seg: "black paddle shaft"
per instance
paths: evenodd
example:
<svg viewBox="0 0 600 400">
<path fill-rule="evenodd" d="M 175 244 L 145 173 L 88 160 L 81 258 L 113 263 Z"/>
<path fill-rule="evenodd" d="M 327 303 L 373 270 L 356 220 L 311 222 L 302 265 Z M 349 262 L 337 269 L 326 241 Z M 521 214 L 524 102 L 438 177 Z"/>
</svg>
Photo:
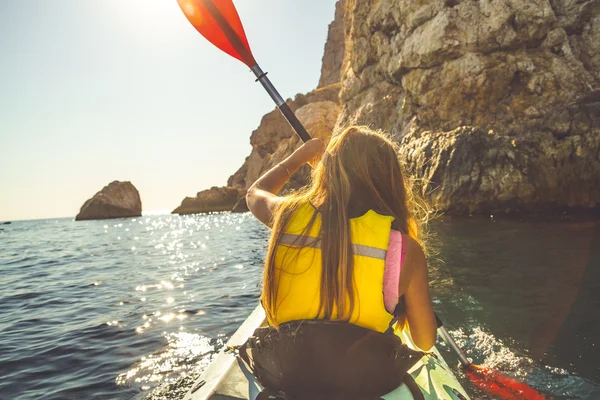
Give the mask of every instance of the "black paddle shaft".
<svg viewBox="0 0 600 400">
<path fill-rule="evenodd" d="M 459 359 L 460 362 L 463 367 L 468 367 L 473 363 L 468 359 L 466 355 L 454 340 L 444 326 L 443 323 L 435 312 L 435 316 L 438 330 L 440 333 L 444 341 L 455 353 Z"/>
<path fill-rule="evenodd" d="M 275 88 L 267 76 L 257 64 L 251 68 L 252 72 L 256 75 L 257 79 L 268 93 L 275 103 L 280 111 L 286 119 L 293 129 L 303 142 L 305 142 L 312 139 L 302 124 L 291 109 Z"/>
</svg>

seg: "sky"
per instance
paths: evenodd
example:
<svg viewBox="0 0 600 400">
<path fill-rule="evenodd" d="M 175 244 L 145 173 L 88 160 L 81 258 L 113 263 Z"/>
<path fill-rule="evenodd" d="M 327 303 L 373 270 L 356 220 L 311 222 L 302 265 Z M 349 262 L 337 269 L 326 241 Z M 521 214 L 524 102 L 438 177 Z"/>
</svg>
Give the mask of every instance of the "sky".
<svg viewBox="0 0 600 400">
<path fill-rule="evenodd" d="M 5 0 L 0 3 L 0 221 L 75 216 L 83 203 L 113 180 L 130 181 L 139 189 L 144 211 L 175 209 L 183 199 L 211 186 L 223 186 L 250 153 L 249 135 L 259 124 L 262 116 L 274 108 L 273 102 L 245 65 L 212 46 L 190 25 L 174 0 Z M 317 88 L 328 25 L 333 20 L 335 0 L 234 0 L 255 57 L 285 99 Z"/>
</svg>

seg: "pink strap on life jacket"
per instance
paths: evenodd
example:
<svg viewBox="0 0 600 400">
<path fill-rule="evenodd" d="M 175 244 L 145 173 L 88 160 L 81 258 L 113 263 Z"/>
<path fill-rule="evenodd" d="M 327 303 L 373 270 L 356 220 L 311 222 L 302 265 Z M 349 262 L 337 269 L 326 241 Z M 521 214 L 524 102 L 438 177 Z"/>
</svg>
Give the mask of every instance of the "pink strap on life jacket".
<svg viewBox="0 0 600 400">
<path fill-rule="evenodd" d="M 404 259 L 405 250 L 403 238 L 401 232 L 395 230 L 391 230 L 388 249 L 386 256 L 386 262 L 384 276 L 383 289 L 384 303 L 387 311 L 392 315 L 398 302 L 399 296 L 398 289 L 401 269 Z"/>
</svg>

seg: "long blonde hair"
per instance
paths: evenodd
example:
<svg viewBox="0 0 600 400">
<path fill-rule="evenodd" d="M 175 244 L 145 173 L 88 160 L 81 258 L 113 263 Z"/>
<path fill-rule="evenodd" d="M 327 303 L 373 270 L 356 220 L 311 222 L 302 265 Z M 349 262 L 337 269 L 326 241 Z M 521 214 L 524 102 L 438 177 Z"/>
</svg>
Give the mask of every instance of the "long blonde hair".
<svg viewBox="0 0 600 400">
<path fill-rule="evenodd" d="M 353 267 L 353 256 L 350 227 L 350 218 L 361 215 L 371 209 L 381 214 L 395 217 L 391 227 L 421 242 L 422 223 L 427 216 L 427 206 L 412 190 L 412 185 L 404 178 L 402 166 L 398 158 L 398 146 L 383 133 L 361 126 L 353 126 L 332 137 L 321 161 L 312 174 L 311 184 L 299 192 L 286 196 L 279 205 L 273 216 L 273 230 L 269 245 L 264 272 L 262 303 L 270 323 L 276 326 L 277 289 L 275 257 L 276 249 L 290 216 L 302 205 L 308 202 L 318 210 L 322 221 L 319 236 L 321 243 L 322 270 L 320 289 L 319 317 L 330 320 L 336 312 L 339 320 L 349 320 L 354 308 Z M 316 211 L 305 230 L 309 231 L 316 219 Z"/>
</svg>

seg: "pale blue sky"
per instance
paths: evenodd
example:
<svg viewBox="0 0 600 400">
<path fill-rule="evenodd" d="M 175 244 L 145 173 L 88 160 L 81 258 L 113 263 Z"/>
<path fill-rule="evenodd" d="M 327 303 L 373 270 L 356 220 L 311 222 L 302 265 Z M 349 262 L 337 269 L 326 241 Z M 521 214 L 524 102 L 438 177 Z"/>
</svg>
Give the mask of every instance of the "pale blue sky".
<svg viewBox="0 0 600 400">
<path fill-rule="evenodd" d="M 175 0 L 1 0 L 0 5 L 0 220 L 7 220 L 75 216 L 84 201 L 113 180 L 130 180 L 140 191 L 144 211 L 175 208 L 183 198 L 214 185 L 222 186 L 250 152 L 249 137 L 264 114 L 274 108 L 274 104 L 245 65 L 214 48 L 188 23 Z M 317 87 L 328 24 L 333 20 L 335 0 L 234 0 L 255 56 L 285 99 Z"/>
</svg>

